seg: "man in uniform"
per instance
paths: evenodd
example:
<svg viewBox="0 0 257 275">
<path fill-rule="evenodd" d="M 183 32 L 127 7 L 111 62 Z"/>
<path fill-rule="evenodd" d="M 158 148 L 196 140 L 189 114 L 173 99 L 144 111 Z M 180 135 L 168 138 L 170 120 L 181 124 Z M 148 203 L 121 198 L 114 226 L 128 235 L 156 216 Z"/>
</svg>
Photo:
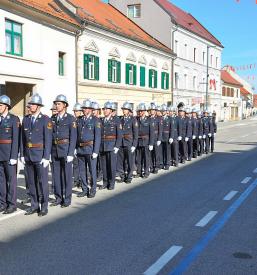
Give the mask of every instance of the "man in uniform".
<svg viewBox="0 0 257 275">
<path fill-rule="evenodd" d="M 79 169 L 81 174 L 82 186 L 82 192 L 77 197 L 86 197 L 91 198 L 95 197 L 96 192 L 97 176 L 96 167 L 97 163 L 97 159 L 99 152 L 101 140 L 101 124 L 100 119 L 92 115 L 93 108 L 92 103 L 88 98 L 83 103 L 82 107 L 83 111 L 83 116 L 78 119 L 77 124 L 77 154 L 79 165 Z M 89 192 L 88 188 L 89 183 L 91 187 Z M 90 174 L 90 182 L 89 179 L 89 172 Z"/>
<path fill-rule="evenodd" d="M 193 158 L 197 158 L 199 145 L 199 122 L 197 118 L 197 116 L 196 109 L 193 109 L 192 112 L 192 144 Z"/>
<path fill-rule="evenodd" d="M 139 128 L 138 137 L 137 158 L 137 174 L 142 177 L 144 178 L 148 178 L 150 173 L 150 153 L 153 149 L 154 145 L 154 124 L 151 119 L 151 118 L 146 116 L 147 108 L 145 104 L 144 103 L 140 103 L 137 108 L 138 114 L 139 112 L 138 123 L 138 130 Z"/>
<path fill-rule="evenodd" d="M 73 163 L 73 169 L 74 185 L 75 187 L 80 188 L 81 186 L 81 180 L 79 168 L 78 159 L 76 154 L 75 152 Z M 80 103 L 76 103 L 73 108 L 74 117 L 76 118 L 76 123 L 82 115 L 82 107 Z"/>
<path fill-rule="evenodd" d="M 102 119 L 102 134 L 100 150 L 100 156 L 101 164 L 103 172 L 103 185 L 99 188 L 101 189 L 107 188 L 112 191 L 115 187 L 116 167 L 117 163 L 117 155 L 119 148 L 121 144 L 122 134 L 122 127 L 118 117 L 114 118 L 113 115 L 113 103 L 108 101 L 104 105 L 103 111 L 104 115 Z"/>
<path fill-rule="evenodd" d="M 176 167 L 178 167 L 179 156 L 179 152 L 178 133 L 178 123 L 177 110 L 176 106 L 171 106 L 170 109 L 171 130 L 171 137 L 170 141 L 171 147 L 171 164 Z"/>
<path fill-rule="evenodd" d="M 214 151 L 215 136 L 217 132 L 216 114 L 216 112 L 213 112 L 211 117 L 210 115 L 211 130 L 210 145 L 211 153 L 215 152 Z"/>
<path fill-rule="evenodd" d="M 203 152 L 203 124 L 202 115 L 201 111 L 198 111 L 197 115 L 198 125 L 198 131 L 199 135 L 198 140 L 198 156 L 202 156 Z"/>
<path fill-rule="evenodd" d="M 61 205 L 62 208 L 68 207 L 71 203 L 72 193 L 72 165 L 74 157 L 77 135 L 76 119 L 72 115 L 67 113 L 68 102 L 66 96 L 61 94 L 55 98 L 54 103 L 58 112 L 52 119 L 53 127 L 51 158 L 53 169 L 53 175 L 55 188 L 54 189 L 55 201 L 49 206 L 54 206 Z"/>
<path fill-rule="evenodd" d="M 16 211 L 16 200 L 17 178 L 17 163 L 19 147 L 20 123 L 19 118 L 15 115 L 8 113 L 11 108 L 11 102 L 9 97 L 3 94 L 0 98 L 0 212 L 3 212 L 5 214 L 10 214 Z"/>
<path fill-rule="evenodd" d="M 120 119 L 123 131 L 122 136 L 121 146 L 118 154 L 117 169 L 117 173 L 119 176 L 121 182 L 131 183 L 132 179 L 133 169 L 134 164 L 133 159 L 137 145 L 138 139 L 138 124 L 136 119 L 131 115 L 132 111 L 132 106 L 129 102 L 125 102 L 122 107 L 123 115 Z"/>
<path fill-rule="evenodd" d="M 30 107 L 31 115 L 24 117 L 22 124 L 21 135 L 21 149 L 20 151 L 21 161 L 25 166 L 27 173 L 27 178 L 31 200 L 31 207 L 27 209 L 25 215 L 30 215 L 36 213 L 40 216 L 45 216 L 48 212 L 48 170 L 52 140 L 52 123 L 49 117 L 42 114 L 40 110 L 43 105 L 42 102 L 42 98 L 38 94 L 34 94 L 29 101 Z"/>
<path fill-rule="evenodd" d="M 186 127 L 186 137 L 185 139 L 187 146 L 186 145 L 187 151 L 187 160 L 190 161 L 191 161 L 193 152 L 192 143 L 192 116 L 191 112 L 189 108 L 187 108 L 186 111 L 187 126 Z"/>
<path fill-rule="evenodd" d="M 179 143 L 179 149 L 180 159 L 181 163 L 185 163 L 185 161 L 187 158 L 187 144 L 188 138 L 186 137 L 187 125 L 187 120 L 185 116 L 185 112 L 183 108 L 181 107 L 178 111 L 178 137 L 177 139 Z"/>
<path fill-rule="evenodd" d="M 209 138 L 211 137 L 210 128 L 210 120 L 208 116 L 208 110 L 205 110 L 203 113 L 204 116 L 202 120 L 203 122 L 203 133 L 204 149 L 204 153 L 207 154 L 209 153 Z"/>
<path fill-rule="evenodd" d="M 153 149 L 150 154 L 150 169 L 151 173 L 157 174 L 159 169 L 160 169 L 160 159 L 161 151 L 162 147 L 161 146 L 163 121 L 162 123 L 162 117 L 158 117 L 157 114 L 157 107 L 155 103 L 153 101 L 151 104 L 150 102 L 149 110 L 148 110 L 150 114 L 151 122 L 154 126 L 154 145 Z"/>
</svg>

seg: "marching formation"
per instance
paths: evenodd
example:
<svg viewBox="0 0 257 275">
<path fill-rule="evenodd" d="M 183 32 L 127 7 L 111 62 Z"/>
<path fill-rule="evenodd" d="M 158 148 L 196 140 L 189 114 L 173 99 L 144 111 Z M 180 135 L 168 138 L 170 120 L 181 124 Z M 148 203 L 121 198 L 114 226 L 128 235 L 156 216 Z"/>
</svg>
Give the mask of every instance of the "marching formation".
<svg viewBox="0 0 257 275">
<path fill-rule="evenodd" d="M 47 216 L 49 199 L 48 175 L 49 165 L 52 173 L 52 189 L 56 199 L 49 205 L 54 207 L 59 205 L 63 208 L 70 206 L 72 198 L 72 185 L 82 188 L 77 197 L 95 198 L 97 187 L 97 182 L 103 181 L 99 188 L 113 190 L 116 182 L 124 182 L 130 184 L 134 177 L 148 178 L 151 173 L 157 174 L 160 169 L 168 170 L 172 167 L 214 151 L 214 139 L 217 129 L 215 118 L 215 113 L 211 114 L 206 109 L 203 113 L 194 109 L 172 107 L 165 104 L 158 106 L 153 102 L 148 106 L 144 103 L 140 103 L 136 109 L 136 116 L 133 115 L 134 111 L 131 103 L 125 102 L 122 107 L 122 115 L 118 117 L 116 104 L 112 102 L 106 102 L 101 109 L 98 103 L 87 99 L 82 104 L 76 103 L 73 109 L 74 115 L 67 113 L 68 101 L 64 95 L 58 95 L 53 102 L 51 118 L 41 113 L 42 98 L 36 93 L 31 98 L 27 106 L 27 113 L 21 123 L 18 117 L 10 113 L 11 107 L 11 102 L 9 97 L 5 95 L 0 96 L 0 211 L 4 214 L 10 214 L 16 211 L 17 168 L 18 158 L 23 162 L 27 194 L 26 202 L 30 202 L 31 206 L 26 210 L 25 215 L 30 215 L 36 213 L 40 216 Z"/>
</svg>

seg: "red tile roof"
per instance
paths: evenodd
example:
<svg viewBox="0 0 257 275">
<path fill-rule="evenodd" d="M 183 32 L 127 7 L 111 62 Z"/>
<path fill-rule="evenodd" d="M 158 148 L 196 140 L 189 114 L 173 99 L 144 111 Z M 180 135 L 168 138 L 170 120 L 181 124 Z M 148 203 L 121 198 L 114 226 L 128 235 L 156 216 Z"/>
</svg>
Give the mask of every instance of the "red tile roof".
<svg viewBox="0 0 257 275">
<path fill-rule="evenodd" d="M 251 93 L 248 91 L 243 87 L 240 88 L 240 93 L 245 96 L 246 96 Z"/>
<path fill-rule="evenodd" d="M 225 70 L 221 70 L 221 80 L 225 83 L 227 84 L 231 84 L 236 86 L 243 87 L 243 85 L 238 81 L 230 75 L 230 73 Z"/>
<path fill-rule="evenodd" d="M 110 5 L 105 3 L 100 0 L 70 0 L 68 1 L 78 8 L 78 14 L 81 18 L 85 19 L 90 23 L 98 25 L 116 33 L 150 46 L 157 48 L 170 54 L 172 53 L 171 49 L 167 47 L 157 40 L 152 37 L 131 20 L 125 16 L 119 11 Z"/>
<path fill-rule="evenodd" d="M 155 2 L 161 6 L 171 17 L 171 19 L 175 21 L 178 25 L 188 30 L 189 31 L 194 33 L 207 40 L 220 47 L 224 47 L 223 46 L 220 41 L 213 36 L 206 28 L 189 13 L 186 12 L 176 6 L 170 2 L 166 0 L 155 0 Z"/>
<path fill-rule="evenodd" d="M 256 109 L 257 105 L 257 94 L 254 94 L 253 97 L 253 105 Z"/>
<path fill-rule="evenodd" d="M 48 15 L 50 15 L 58 18 L 59 19 L 63 20 L 68 22 L 79 26 L 78 22 L 72 17 L 70 16 L 62 10 L 60 8 L 55 2 L 54 0 L 17 0 L 15 1 L 23 5 L 37 10 Z"/>
</svg>

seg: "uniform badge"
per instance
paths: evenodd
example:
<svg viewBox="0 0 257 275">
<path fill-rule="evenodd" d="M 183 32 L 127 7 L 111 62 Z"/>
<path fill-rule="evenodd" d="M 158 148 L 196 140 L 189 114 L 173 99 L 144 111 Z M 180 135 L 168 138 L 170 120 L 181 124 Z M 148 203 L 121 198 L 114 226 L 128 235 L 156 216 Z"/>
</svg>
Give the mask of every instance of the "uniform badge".
<svg viewBox="0 0 257 275">
<path fill-rule="evenodd" d="M 122 131 L 122 125 L 120 123 L 119 127 Z"/>
<path fill-rule="evenodd" d="M 138 127 L 138 122 L 135 122 L 135 127 Z"/>
<path fill-rule="evenodd" d="M 47 127 L 49 130 L 53 128 L 53 126 L 51 122 L 48 122 Z"/>
<path fill-rule="evenodd" d="M 99 121 L 96 125 L 97 128 L 101 128 L 101 123 Z"/>
<path fill-rule="evenodd" d="M 73 128 L 77 128 L 76 122 L 73 122 L 72 125 Z"/>
</svg>

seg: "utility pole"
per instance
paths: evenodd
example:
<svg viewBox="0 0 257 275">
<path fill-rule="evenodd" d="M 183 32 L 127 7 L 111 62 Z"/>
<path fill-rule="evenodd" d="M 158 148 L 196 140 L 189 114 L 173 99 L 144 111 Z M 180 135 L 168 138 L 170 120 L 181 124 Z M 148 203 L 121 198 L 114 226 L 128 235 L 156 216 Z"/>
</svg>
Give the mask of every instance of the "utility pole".
<svg viewBox="0 0 257 275">
<path fill-rule="evenodd" d="M 207 70 L 206 79 L 206 93 L 205 106 L 206 111 L 208 108 L 208 95 L 209 79 L 209 48 L 210 48 L 208 44 L 207 47 L 207 68 L 206 72 Z"/>
</svg>

